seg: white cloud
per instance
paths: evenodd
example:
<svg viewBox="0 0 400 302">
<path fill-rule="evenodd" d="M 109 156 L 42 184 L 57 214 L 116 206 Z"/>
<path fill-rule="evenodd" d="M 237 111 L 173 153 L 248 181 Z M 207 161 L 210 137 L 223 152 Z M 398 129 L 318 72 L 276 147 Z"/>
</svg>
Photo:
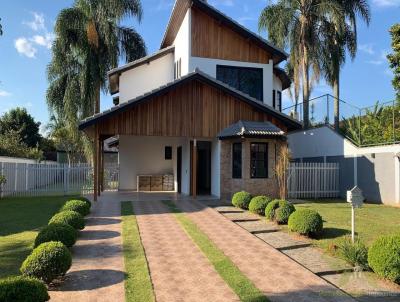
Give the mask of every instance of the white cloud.
<svg viewBox="0 0 400 302">
<path fill-rule="evenodd" d="M 50 49 L 52 47 L 52 43 L 54 40 L 54 34 L 48 33 L 44 34 L 46 35 L 37 35 L 33 36 L 30 40 L 38 45 L 46 47 L 48 49 Z"/>
<path fill-rule="evenodd" d="M 370 60 L 366 61 L 366 63 L 374 65 L 382 65 L 383 63 L 383 61 L 381 60 Z"/>
<path fill-rule="evenodd" d="M 372 0 L 373 4 L 380 7 L 393 7 L 400 6 L 400 0 Z"/>
<path fill-rule="evenodd" d="M 46 31 L 44 15 L 42 13 L 32 12 L 32 14 L 34 18 L 32 21 L 26 22 L 24 22 L 22 23 L 28 26 L 34 31 Z"/>
<path fill-rule="evenodd" d="M 7 97 L 13 95 L 11 93 L 4 90 L 0 90 L 0 97 Z"/>
<path fill-rule="evenodd" d="M 361 44 L 358 46 L 359 50 L 360 50 L 370 55 L 376 54 L 375 53 L 375 52 L 373 48 L 373 45 L 371 44 Z"/>
<path fill-rule="evenodd" d="M 19 37 L 21 38 L 16 39 L 14 45 L 18 52 L 19 53 L 29 58 L 34 58 L 36 57 L 37 49 L 33 46 L 32 42 L 27 39 L 24 37 Z"/>
</svg>

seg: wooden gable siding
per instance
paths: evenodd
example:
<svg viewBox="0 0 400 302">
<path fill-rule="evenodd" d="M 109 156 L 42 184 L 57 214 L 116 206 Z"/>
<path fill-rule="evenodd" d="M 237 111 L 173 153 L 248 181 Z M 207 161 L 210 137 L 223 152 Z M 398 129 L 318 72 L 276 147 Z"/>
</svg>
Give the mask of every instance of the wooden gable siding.
<svg viewBox="0 0 400 302">
<path fill-rule="evenodd" d="M 259 46 L 253 41 L 250 40 L 239 34 L 226 25 L 222 24 L 217 20 L 213 18 L 196 8 L 192 8 L 191 13 L 191 29 L 192 35 L 191 44 L 191 55 L 195 57 L 201 57 L 237 61 L 250 62 L 268 64 L 270 59 L 272 59 L 272 54 Z"/>
<path fill-rule="evenodd" d="M 183 84 L 175 89 L 136 106 L 132 108 L 103 120 L 98 123 L 99 131 L 99 135 L 125 135 L 148 136 L 193 137 L 214 138 L 221 130 L 234 123 L 240 120 L 259 121 L 270 121 L 286 132 L 287 128 L 283 123 L 265 113 L 258 110 L 244 102 L 232 96 L 213 87 L 198 81 L 193 81 L 188 83 Z"/>
<path fill-rule="evenodd" d="M 191 5 L 191 1 L 185 0 L 177 0 L 175 4 L 174 9 L 172 12 L 168 26 L 165 35 L 164 39 L 162 43 L 161 48 L 164 48 L 169 46 L 172 45 L 183 21 L 187 11 Z"/>
</svg>

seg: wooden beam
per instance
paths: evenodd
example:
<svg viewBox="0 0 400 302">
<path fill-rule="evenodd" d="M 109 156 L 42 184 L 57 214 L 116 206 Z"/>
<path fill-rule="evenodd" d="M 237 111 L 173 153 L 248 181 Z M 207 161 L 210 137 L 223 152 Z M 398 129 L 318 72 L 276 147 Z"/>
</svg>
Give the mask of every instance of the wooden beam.
<svg viewBox="0 0 400 302">
<path fill-rule="evenodd" d="M 98 145 L 99 135 L 98 126 L 96 123 L 95 127 L 94 136 L 94 140 L 93 144 L 94 148 L 93 153 L 93 183 L 94 195 L 93 197 L 94 201 L 97 201 L 98 193 L 98 151 L 99 143 Z"/>
<path fill-rule="evenodd" d="M 104 140 L 101 140 L 100 144 L 101 156 L 101 161 L 100 163 L 101 167 L 100 174 L 101 178 L 100 185 L 100 191 L 103 192 L 104 192 Z"/>
</svg>

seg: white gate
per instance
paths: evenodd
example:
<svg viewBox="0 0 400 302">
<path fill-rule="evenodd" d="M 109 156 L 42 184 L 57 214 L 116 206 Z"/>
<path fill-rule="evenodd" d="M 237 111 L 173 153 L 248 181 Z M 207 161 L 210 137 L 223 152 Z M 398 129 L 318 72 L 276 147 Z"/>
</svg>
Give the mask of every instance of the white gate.
<svg viewBox="0 0 400 302">
<path fill-rule="evenodd" d="M 16 163 L 10 163 L 2 162 L 0 165 L 0 175 L 4 175 L 6 179 L 6 183 L 1 187 L 1 196 L 29 196 L 81 194 L 88 194 L 93 192 L 93 168 L 88 164 L 75 164 L 71 165 L 63 164 L 38 164 Z"/>
<path fill-rule="evenodd" d="M 339 181 L 339 163 L 291 163 L 289 167 L 288 180 L 288 197 L 297 199 L 300 198 L 334 198 L 340 196 Z"/>
</svg>

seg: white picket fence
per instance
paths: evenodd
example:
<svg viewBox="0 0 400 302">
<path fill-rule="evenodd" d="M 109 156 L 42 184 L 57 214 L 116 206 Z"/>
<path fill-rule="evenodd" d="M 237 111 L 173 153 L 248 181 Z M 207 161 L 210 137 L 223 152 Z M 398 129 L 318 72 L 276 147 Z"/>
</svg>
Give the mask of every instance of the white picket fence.
<svg viewBox="0 0 400 302">
<path fill-rule="evenodd" d="M 339 163 L 291 163 L 289 167 L 288 180 L 288 197 L 296 199 L 307 198 L 332 198 L 339 197 L 340 193 L 339 182 Z"/>
</svg>

